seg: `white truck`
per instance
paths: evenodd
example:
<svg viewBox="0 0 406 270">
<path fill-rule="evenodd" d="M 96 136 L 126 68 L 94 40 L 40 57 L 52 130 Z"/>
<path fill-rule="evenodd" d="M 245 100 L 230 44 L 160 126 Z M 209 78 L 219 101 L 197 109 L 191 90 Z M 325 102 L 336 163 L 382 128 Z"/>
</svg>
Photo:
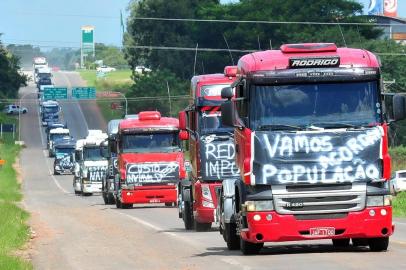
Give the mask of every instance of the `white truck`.
<svg viewBox="0 0 406 270">
<path fill-rule="evenodd" d="M 39 78 L 38 75 L 40 69 L 48 68 L 48 66 L 47 59 L 44 57 L 34 57 L 33 60 L 33 67 L 34 73 L 33 75 L 35 83 L 37 83 Z"/>
<path fill-rule="evenodd" d="M 85 139 L 77 141 L 75 159 L 76 163 L 75 168 L 75 173 L 73 186 L 76 194 L 89 195 L 102 192 L 102 181 L 105 176 L 107 170 L 108 164 L 106 157 L 107 145 L 105 142 L 108 135 L 99 130 L 90 130 L 88 135 Z"/>
</svg>

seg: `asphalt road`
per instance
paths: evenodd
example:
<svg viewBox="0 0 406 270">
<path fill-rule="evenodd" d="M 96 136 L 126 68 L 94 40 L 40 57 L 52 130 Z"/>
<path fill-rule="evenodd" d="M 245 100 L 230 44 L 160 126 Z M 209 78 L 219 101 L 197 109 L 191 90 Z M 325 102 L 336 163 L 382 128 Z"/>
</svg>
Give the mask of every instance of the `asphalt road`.
<svg viewBox="0 0 406 270">
<path fill-rule="evenodd" d="M 52 176 L 52 160 L 47 157 L 43 138 L 43 132 L 38 121 L 38 106 L 35 102 L 35 88 L 31 86 L 21 90 L 22 93 L 31 93 L 22 102 L 30 111 L 22 117 L 22 137 L 27 146 L 22 152 L 21 161 L 23 177 L 24 204 L 32 214 L 31 222 L 36 236 L 33 246 L 32 256 L 35 269 L 147 269 L 244 269 L 340 269 L 406 269 L 406 220 L 396 220 L 396 233 L 391 239 L 389 252 L 377 253 L 369 252 L 367 248 L 356 248 L 334 249 L 329 241 L 314 241 L 268 244 L 258 256 L 242 256 L 239 251 L 228 251 L 219 233 L 214 229 L 209 232 L 186 232 L 181 221 L 177 216 L 177 208 L 167 208 L 162 205 L 151 206 L 145 205 L 126 210 L 104 205 L 101 196 L 82 197 L 73 195 L 72 176 Z M 80 137 L 86 134 L 87 128 L 103 128 L 105 124 L 96 116 L 91 115 L 95 109 L 93 105 L 86 105 L 69 102 L 63 102 L 64 116 L 75 137 Z M 80 82 L 77 74 L 59 72 L 54 78 L 56 83 L 61 86 L 75 85 Z"/>
</svg>

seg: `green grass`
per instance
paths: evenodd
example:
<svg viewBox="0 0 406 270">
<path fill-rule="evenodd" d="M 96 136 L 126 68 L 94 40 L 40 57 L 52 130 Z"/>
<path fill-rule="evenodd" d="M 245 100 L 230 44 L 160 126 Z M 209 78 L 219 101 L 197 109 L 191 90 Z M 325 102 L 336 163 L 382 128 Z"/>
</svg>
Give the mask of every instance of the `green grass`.
<svg viewBox="0 0 406 270">
<path fill-rule="evenodd" d="M 393 172 L 399 170 L 406 169 L 406 147 L 403 146 L 401 147 L 390 148 L 390 152 L 392 159 L 392 170 Z M 406 192 L 402 192 L 398 194 L 397 195 L 393 201 L 393 215 L 396 217 L 406 217 Z"/>
<path fill-rule="evenodd" d="M 12 270 L 16 269 L 32 269 L 32 265 L 28 262 L 16 256 L 15 255 L 16 250 L 20 249 L 29 239 L 29 228 L 26 222 L 29 216 L 27 212 L 17 206 L 16 203 L 21 200 L 22 196 L 20 192 L 20 185 L 17 180 L 16 173 L 12 166 L 13 165 L 20 150 L 20 146 L 15 145 L 11 143 L 0 144 L 0 158 L 6 160 L 6 164 L 0 168 L 0 269 L 8 269 Z"/>
<path fill-rule="evenodd" d="M 82 78 L 86 81 L 88 86 L 98 87 L 97 88 L 98 91 L 104 91 L 108 90 L 103 87 L 103 85 L 113 84 L 115 85 L 119 85 L 124 84 L 131 85 L 132 83 L 131 74 L 132 76 L 131 70 L 119 70 L 107 73 L 105 77 L 101 78 L 97 78 L 95 70 L 81 70 L 79 72 Z"/>
</svg>

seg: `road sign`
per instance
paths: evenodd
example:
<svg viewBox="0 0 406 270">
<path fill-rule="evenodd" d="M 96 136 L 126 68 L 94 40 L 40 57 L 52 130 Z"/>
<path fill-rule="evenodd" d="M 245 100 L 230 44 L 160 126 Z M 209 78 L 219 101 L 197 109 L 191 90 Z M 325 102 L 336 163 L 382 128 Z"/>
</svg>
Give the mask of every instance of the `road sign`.
<svg viewBox="0 0 406 270">
<path fill-rule="evenodd" d="M 92 26 L 84 26 L 82 27 L 81 28 L 82 36 L 82 40 L 81 44 L 82 44 L 81 48 L 82 50 L 82 54 L 85 56 L 94 56 L 95 47 L 94 40 L 94 27 Z"/>
<path fill-rule="evenodd" d="M 93 87 L 74 87 L 76 88 L 72 88 L 72 98 L 81 99 L 96 99 L 96 89 Z"/>
<path fill-rule="evenodd" d="M 52 100 L 63 99 L 67 99 L 67 88 L 59 87 L 54 87 L 50 88 L 44 88 L 44 95 L 43 93 L 44 100 Z"/>
</svg>

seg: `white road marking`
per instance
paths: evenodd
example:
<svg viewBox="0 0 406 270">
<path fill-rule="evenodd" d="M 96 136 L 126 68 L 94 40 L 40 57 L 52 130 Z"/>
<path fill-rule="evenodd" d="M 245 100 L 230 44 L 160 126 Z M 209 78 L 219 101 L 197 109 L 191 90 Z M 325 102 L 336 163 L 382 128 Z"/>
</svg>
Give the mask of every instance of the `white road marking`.
<svg viewBox="0 0 406 270">
<path fill-rule="evenodd" d="M 402 222 L 394 222 L 396 226 L 397 225 L 402 225 L 406 226 L 406 223 Z"/>
</svg>

